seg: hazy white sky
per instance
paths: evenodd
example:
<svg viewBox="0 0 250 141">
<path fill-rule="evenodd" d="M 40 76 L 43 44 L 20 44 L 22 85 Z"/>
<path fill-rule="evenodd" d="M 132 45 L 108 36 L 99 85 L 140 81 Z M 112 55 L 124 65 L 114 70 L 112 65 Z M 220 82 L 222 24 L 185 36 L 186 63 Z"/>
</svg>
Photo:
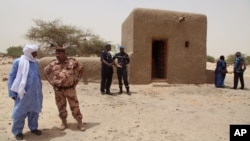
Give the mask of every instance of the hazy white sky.
<svg viewBox="0 0 250 141">
<path fill-rule="evenodd" d="M 62 23 L 84 28 L 89 28 L 96 34 L 97 34 L 102 38 L 114 44 L 120 44 L 121 40 L 121 25 L 134 8 L 150 8 L 175 11 L 197 13 L 203 14 L 207 16 L 208 27 L 207 32 L 207 54 L 217 58 L 221 55 L 227 55 L 235 53 L 236 51 L 240 51 L 246 55 L 250 55 L 250 0 L 0 0 L 0 52 L 6 52 L 7 47 L 14 46 L 23 45 L 26 43 L 30 43 L 24 37 L 30 27 L 35 25 L 32 19 L 41 19 L 47 21 L 51 21 L 55 19 L 61 19 Z"/>
</svg>

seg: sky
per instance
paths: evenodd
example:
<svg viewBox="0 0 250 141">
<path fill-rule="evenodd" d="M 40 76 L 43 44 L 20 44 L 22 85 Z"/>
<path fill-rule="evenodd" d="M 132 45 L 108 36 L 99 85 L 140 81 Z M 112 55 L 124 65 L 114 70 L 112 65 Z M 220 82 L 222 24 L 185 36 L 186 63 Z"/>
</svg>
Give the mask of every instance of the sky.
<svg viewBox="0 0 250 141">
<path fill-rule="evenodd" d="M 121 28 L 122 24 L 134 8 L 146 8 L 176 11 L 203 14 L 207 16 L 207 55 L 217 58 L 221 55 L 227 56 L 236 52 L 239 51 L 249 56 L 250 54 L 250 0 L 0 0 L 0 52 L 6 53 L 8 48 L 12 46 L 22 46 L 27 43 L 33 43 L 30 41 L 25 39 L 25 35 L 32 26 L 35 26 L 34 19 L 40 19 L 46 21 L 51 21 L 59 18 L 63 24 L 72 25 L 84 29 L 90 29 L 93 33 L 98 35 L 104 40 L 109 41 L 113 44 L 121 44 Z"/>
</svg>

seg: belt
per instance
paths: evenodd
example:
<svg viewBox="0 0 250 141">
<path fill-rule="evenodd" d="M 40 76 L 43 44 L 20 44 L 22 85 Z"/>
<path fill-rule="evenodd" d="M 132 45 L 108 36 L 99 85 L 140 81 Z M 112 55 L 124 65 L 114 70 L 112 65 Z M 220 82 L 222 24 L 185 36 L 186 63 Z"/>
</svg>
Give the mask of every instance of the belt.
<svg viewBox="0 0 250 141">
<path fill-rule="evenodd" d="M 67 86 L 55 87 L 55 90 L 58 91 L 62 91 L 73 88 L 73 84 L 72 86 Z"/>
</svg>

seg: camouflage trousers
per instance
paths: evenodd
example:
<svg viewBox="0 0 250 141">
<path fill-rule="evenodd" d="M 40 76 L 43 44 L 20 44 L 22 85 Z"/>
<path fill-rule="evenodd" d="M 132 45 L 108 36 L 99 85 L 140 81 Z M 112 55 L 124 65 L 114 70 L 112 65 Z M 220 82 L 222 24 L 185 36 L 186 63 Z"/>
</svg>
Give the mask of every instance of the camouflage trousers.
<svg viewBox="0 0 250 141">
<path fill-rule="evenodd" d="M 67 110 L 67 101 L 68 101 L 73 117 L 78 121 L 82 121 L 82 115 L 80 111 L 78 97 L 77 99 L 76 90 L 73 88 L 69 89 L 59 91 L 55 90 L 55 96 L 56 104 L 58 108 L 59 114 L 59 116 L 62 120 L 67 118 L 68 115 Z"/>
</svg>

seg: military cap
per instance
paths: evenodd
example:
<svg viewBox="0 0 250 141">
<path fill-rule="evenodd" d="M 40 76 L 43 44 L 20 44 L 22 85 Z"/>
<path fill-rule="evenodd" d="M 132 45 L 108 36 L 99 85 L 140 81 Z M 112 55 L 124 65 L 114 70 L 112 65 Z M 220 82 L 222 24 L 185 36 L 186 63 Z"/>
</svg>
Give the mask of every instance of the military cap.
<svg viewBox="0 0 250 141">
<path fill-rule="evenodd" d="M 118 47 L 124 49 L 126 47 L 122 46 L 120 46 Z"/>
<path fill-rule="evenodd" d="M 65 48 L 61 47 L 56 47 L 56 52 L 65 52 Z"/>
<path fill-rule="evenodd" d="M 111 47 L 111 44 L 106 44 L 105 47 L 108 48 L 106 47 Z"/>
<path fill-rule="evenodd" d="M 237 56 L 241 56 L 241 52 L 236 52 L 235 56 L 236 55 Z"/>
</svg>

